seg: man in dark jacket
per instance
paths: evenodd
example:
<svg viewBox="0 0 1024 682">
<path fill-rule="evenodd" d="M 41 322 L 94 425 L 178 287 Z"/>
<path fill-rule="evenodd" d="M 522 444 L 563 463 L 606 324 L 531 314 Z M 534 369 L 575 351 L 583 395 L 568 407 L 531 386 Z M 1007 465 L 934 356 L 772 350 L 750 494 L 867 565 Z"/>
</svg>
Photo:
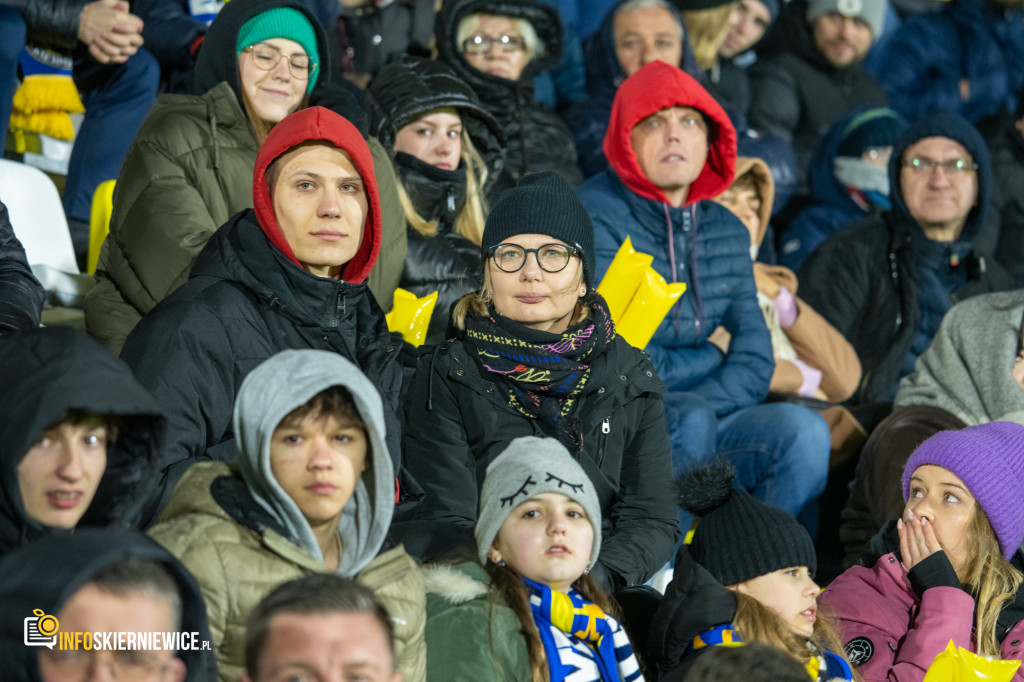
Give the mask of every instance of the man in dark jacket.
<svg viewBox="0 0 1024 682">
<path fill-rule="evenodd" d="M 0 602 L 5 606 L 0 621 L 0 665 L 6 682 L 34 682 L 59 679 L 156 679 L 173 682 L 215 682 L 217 676 L 204 602 L 195 579 L 173 556 L 154 541 L 137 532 L 111 529 L 86 529 L 70 535 L 49 537 L 10 554 L 0 564 Z M 110 650 L 119 641 L 113 633 L 154 634 L 160 643 L 132 645 L 134 638 L 121 640 L 124 650 Z M 30 632 L 27 620 L 35 616 L 38 632 Z M 92 635 L 91 650 L 85 649 L 85 635 Z"/>
<path fill-rule="evenodd" d="M 68 327 L 47 327 L 0 335 L 0 374 L 4 386 L 0 396 L 0 492 L 0 556 L 49 535 L 64 534 L 82 526 L 130 526 L 137 522 L 155 467 L 165 421 L 155 400 L 136 381 L 128 367 L 91 339 Z"/>
<path fill-rule="evenodd" d="M 24 249 L 14 233 L 6 206 L 0 201 L 0 334 L 21 330 L 28 330 L 39 326 L 42 307 L 45 297 L 45 291 L 33 274 L 26 257 Z"/>
<path fill-rule="evenodd" d="M 856 350 L 864 372 L 861 386 L 851 400 L 857 403 L 885 403 L 893 400 L 900 378 L 913 371 L 916 358 L 927 349 L 945 312 L 957 301 L 981 293 L 1012 288 L 1014 280 L 999 264 L 976 253 L 973 243 L 983 223 L 992 182 L 989 154 L 982 137 L 970 123 L 953 112 L 936 112 L 911 125 L 895 143 L 889 165 L 891 211 L 868 218 L 826 239 L 798 271 L 803 299 L 847 338 Z"/>
<path fill-rule="evenodd" d="M 993 181 L 992 203 L 984 231 L 986 238 L 997 240 L 994 257 L 1013 273 L 1017 286 L 1024 286 L 1024 192 L 1020 191 L 1024 184 L 1024 86 L 1019 93 L 1015 114 L 1003 118 L 1002 124 L 988 139 L 992 153 Z"/>
<path fill-rule="evenodd" d="M 686 282 L 689 289 L 664 319 L 646 349 L 668 390 L 664 398 L 675 466 L 682 470 L 721 451 L 737 465 L 737 485 L 796 515 L 824 488 L 828 465 L 829 433 L 823 420 L 805 407 L 786 403 L 763 404 L 774 368 L 770 338 L 759 306 L 750 263 L 750 237 L 745 227 L 728 209 L 707 200 L 731 186 L 736 158 L 736 134 L 725 112 L 697 82 L 675 67 L 653 61 L 625 81 L 617 93 L 603 149 L 613 168 L 590 179 L 580 190 L 581 199 L 594 220 L 598 271 L 602 275 L 627 235 L 637 251 L 653 255 L 653 268 L 671 282 Z M 710 336 L 721 325 L 732 337 L 725 354 Z"/>
<path fill-rule="evenodd" d="M 764 133 L 791 142 L 796 153 L 799 175 L 796 194 L 806 196 L 807 170 L 814 143 L 827 127 L 855 106 L 869 104 L 884 106 L 887 100 L 880 86 L 863 69 L 863 61 L 873 43 L 881 35 L 887 4 L 886 0 L 865 0 L 849 3 L 838 0 L 813 0 L 806 5 L 806 13 L 796 10 L 789 12 L 777 28 L 786 50 L 753 65 L 750 72 L 752 95 L 749 116 L 751 126 Z"/>
<path fill-rule="evenodd" d="M 172 433 L 162 454 L 163 495 L 167 496 L 186 467 L 198 459 L 232 459 L 231 409 L 241 381 L 256 365 L 282 349 L 314 348 L 341 353 L 372 379 L 385 400 L 389 446 L 398 472 L 399 430 L 395 414 L 401 382 L 397 343 L 390 338 L 383 314 L 365 283 L 380 251 L 382 218 L 370 151 L 360 132 L 343 117 L 318 106 L 293 113 L 275 126 L 259 150 L 253 181 L 254 208 L 238 213 L 213 235 L 195 263 L 188 281 L 157 306 L 128 337 L 121 355 L 168 411 Z"/>
</svg>

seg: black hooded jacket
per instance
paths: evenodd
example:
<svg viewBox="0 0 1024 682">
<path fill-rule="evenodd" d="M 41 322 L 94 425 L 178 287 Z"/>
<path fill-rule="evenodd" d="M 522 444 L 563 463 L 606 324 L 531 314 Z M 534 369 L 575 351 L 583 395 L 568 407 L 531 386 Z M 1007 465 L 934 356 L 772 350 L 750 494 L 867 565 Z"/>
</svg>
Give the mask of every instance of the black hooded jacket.
<svg viewBox="0 0 1024 682">
<path fill-rule="evenodd" d="M 438 222 L 436 235 L 424 235 L 411 226 L 407 226 L 408 249 L 400 286 L 422 297 L 436 290 L 438 295 L 426 342 L 433 345 L 444 340 L 451 306 L 462 295 L 477 288 L 482 268 L 479 245 L 454 232 L 455 222 L 467 199 L 467 170 L 464 160 L 457 169 L 447 170 L 437 168 L 411 155 L 394 151 L 394 142 L 398 131 L 424 114 L 442 108 L 453 108 L 458 112 L 466 132 L 487 168 L 486 184 L 479 190 L 484 192 L 497 181 L 504 164 L 506 139 L 496 120 L 481 105 L 474 91 L 443 63 L 406 55 L 398 62 L 385 68 L 371 84 L 366 102 L 372 132 L 391 153 L 396 172 L 416 212 L 425 220 Z"/>
<path fill-rule="evenodd" d="M 119 416 L 122 423 L 117 439 L 108 445 L 106 469 L 93 501 L 79 526 L 130 526 L 136 524 L 158 457 L 158 446 L 165 424 L 161 409 L 150 395 L 135 379 L 126 365 L 112 356 L 99 344 L 68 327 L 52 327 L 14 333 L 0 337 L 0 373 L 4 387 L 0 392 L 0 468 L 0 557 L 18 547 L 51 534 L 63 534 L 67 532 L 42 525 L 26 516 L 20 492 L 16 470 L 22 458 L 46 429 L 64 418 L 70 409 Z"/>
<path fill-rule="evenodd" d="M 439 61 L 446 63 L 475 91 L 484 107 L 493 115 L 508 138 L 508 152 L 504 171 L 489 193 L 492 205 L 502 190 L 512 186 L 521 175 L 544 170 L 557 170 L 574 186 L 579 186 L 583 181 L 570 131 L 556 113 L 536 101 L 532 78 L 537 73 L 553 69 L 559 62 L 562 51 L 562 30 L 558 10 L 535 0 L 447 0 L 438 16 L 435 29 Z M 470 65 L 462 55 L 456 39 L 459 23 L 465 17 L 476 12 L 525 19 L 533 26 L 545 51 L 528 62 L 518 82 L 481 72 Z"/>
<path fill-rule="evenodd" d="M 0 334 L 18 330 L 38 327 L 46 292 L 33 274 L 26 257 L 24 249 L 14 233 L 6 206 L 0 201 Z"/>
<path fill-rule="evenodd" d="M 942 316 L 955 302 L 980 294 L 1013 288 L 1013 278 L 1000 264 L 977 253 L 973 243 L 984 221 L 992 180 L 989 154 L 982 137 L 965 119 L 951 112 L 937 112 L 911 125 L 895 143 L 889 166 L 891 211 L 872 216 L 830 236 L 800 267 L 801 297 L 853 345 L 863 367 L 862 383 L 850 401 L 857 403 L 889 402 L 894 398 L 899 379 L 913 370 L 913 361 L 936 333 Z M 977 164 L 977 202 L 966 218 L 961 234 L 953 243 L 929 240 L 907 209 L 901 185 L 901 163 L 905 150 L 920 139 L 938 136 L 947 137 L 962 144 Z"/>
<path fill-rule="evenodd" d="M 0 617 L 0 666 L 5 682 L 35 682 L 39 681 L 38 656 L 41 647 L 24 645 L 24 619 L 32 616 L 35 609 L 49 615 L 57 616 L 63 605 L 101 569 L 123 560 L 133 558 L 156 561 L 164 565 L 175 579 L 181 599 L 181 632 L 196 633 L 200 648 L 211 641 L 203 597 L 194 578 L 177 559 L 155 541 L 138 532 L 112 529 L 86 529 L 62 537 L 54 536 L 39 541 L 8 555 L 0 564 L 0 603 L 3 607 Z M 178 652 L 187 667 L 186 682 L 216 682 L 217 676 L 213 650 L 201 649 Z"/>
</svg>

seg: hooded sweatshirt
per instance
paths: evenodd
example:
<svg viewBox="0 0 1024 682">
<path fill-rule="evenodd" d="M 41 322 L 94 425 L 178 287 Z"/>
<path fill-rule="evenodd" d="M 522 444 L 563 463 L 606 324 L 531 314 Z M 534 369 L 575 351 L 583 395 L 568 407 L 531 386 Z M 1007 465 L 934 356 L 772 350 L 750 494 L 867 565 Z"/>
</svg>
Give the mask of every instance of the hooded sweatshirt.
<svg viewBox="0 0 1024 682">
<path fill-rule="evenodd" d="M 121 354 L 145 386 L 149 387 L 168 411 L 172 430 L 162 458 L 164 498 L 187 465 L 201 458 L 233 459 L 231 414 L 236 392 L 247 373 L 278 350 L 313 348 L 335 352 L 351 360 L 370 377 L 387 404 L 388 433 L 396 472 L 399 466 L 400 430 L 396 414 L 401 382 L 397 342 L 391 340 L 383 314 L 364 282 L 377 257 L 381 239 L 381 216 L 371 157 L 365 141 L 355 128 L 338 114 L 317 106 L 294 113 L 275 126 L 259 151 L 253 183 L 254 210 L 240 212 L 212 236 L 195 264 L 189 281 L 162 302 L 130 335 Z M 360 246 L 350 261 L 343 266 L 340 279 L 318 277 L 301 268 L 276 221 L 266 175 L 268 165 L 284 152 L 307 140 L 323 140 L 345 151 L 363 180 L 367 195 L 368 210 Z"/>
<path fill-rule="evenodd" d="M 198 644 L 211 641 L 203 598 L 195 579 L 176 558 L 155 542 L 138 532 L 112 529 L 84 529 L 69 535 L 48 537 L 9 554 L 0 564 L 0 604 L 4 605 L 0 619 L 0 666 L 5 682 L 35 682 L 39 680 L 38 655 L 41 650 L 40 646 L 25 646 L 24 622 L 36 609 L 56 617 L 65 603 L 99 571 L 115 563 L 131 558 L 156 561 L 166 567 L 177 583 L 182 613 L 180 633 L 197 633 Z M 185 682 L 215 682 L 217 670 L 212 651 L 199 649 L 179 652 L 186 666 Z"/>
<path fill-rule="evenodd" d="M 23 457 L 47 428 L 64 419 L 70 409 L 120 417 L 122 424 L 118 437 L 108 442 L 106 467 L 92 504 L 79 525 L 118 525 L 126 527 L 137 522 L 159 454 L 158 445 L 165 423 L 161 409 L 147 391 L 141 387 L 125 364 L 112 356 L 99 344 L 69 327 L 48 327 L 0 336 L 0 372 L 5 388 L 0 393 L 0 470 L 0 557 L 15 548 L 51 534 L 68 534 L 65 530 L 45 526 L 26 516 L 16 470 Z"/>
<path fill-rule="evenodd" d="M 409 679 L 423 679 L 414 672 L 423 666 L 422 634 L 424 597 L 421 577 L 411 558 L 399 546 L 382 553 L 395 505 L 394 475 L 386 439 L 384 408 L 375 387 L 354 364 L 335 353 L 316 350 L 286 350 L 269 358 L 247 376 L 238 394 L 233 417 L 237 467 L 209 461 L 192 466 L 175 489 L 160 523 L 149 533 L 183 561 L 196 577 L 204 593 L 222 681 L 235 680 L 244 660 L 245 618 L 259 600 L 284 581 L 326 570 L 319 544 L 308 520 L 273 475 L 270 450 L 273 433 L 284 417 L 332 385 L 348 389 L 367 435 L 366 465 L 342 511 L 337 528 L 342 550 L 336 575 L 355 578 L 372 589 L 395 619 L 399 648 L 396 659 Z"/>
<path fill-rule="evenodd" d="M 629 236 L 636 251 L 653 255 L 653 268 L 668 281 L 686 282 L 689 288 L 665 317 L 646 349 L 669 390 L 694 392 L 708 400 L 719 417 L 764 400 L 774 365 L 768 333 L 757 300 L 749 254 L 750 236 L 743 224 L 726 208 L 704 200 L 719 194 L 732 184 L 736 154 L 736 136 L 727 114 L 695 80 L 675 67 L 653 61 L 624 82 L 616 95 L 603 148 L 612 168 L 593 177 L 580 189 L 580 198 L 594 221 L 598 279 L 602 276 L 625 238 Z M 705 165 L 690 187 L 684 207 L 672 207 L 664 193 L 643 174 L 629 140 L 633 127 L 649 115 L 675 105 L 694 107 L 703 113 L 708 126 L 709 149 Z M 732 334 L 729 353 L 725 356 L 707 337 L 721 324 Z"/>
<path fill-rule="evenodd" d="M 860 358 L 865 375 L 855 400 L 892 401 L 900 378 L 912 372 L 917 358 L 929 347 L 943 316 L 954 303 L 974 295 L 1012 288 L 1013 278 L 993 260 L 973 251 L 973 242 L 983 224 L 992 181 L 989 155 L 983 138 L 971 124 L 953 112 L 935 112 L 914 123 L 896 140 L 889 166 L 891 211 L 866 219 L 824 241 L 798 270 L 804 298 L 851 342 Z M 900 183 L 904 152 L 917 141 L 931 137 L 945 137 L 962 144 L 976 164 L 977 198 L 958 237 L 949 243 L 929 239 L 908 210 Z"/>
</svg>

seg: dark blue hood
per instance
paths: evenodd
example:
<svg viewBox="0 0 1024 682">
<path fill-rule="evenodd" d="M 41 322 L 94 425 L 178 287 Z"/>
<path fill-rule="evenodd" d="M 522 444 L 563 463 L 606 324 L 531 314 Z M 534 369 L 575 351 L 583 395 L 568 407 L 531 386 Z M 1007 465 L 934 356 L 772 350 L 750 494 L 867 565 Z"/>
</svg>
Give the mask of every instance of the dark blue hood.
<svg viewBox="0 0 1024 682">
<path fill-rule="evenodd" d="M 964 118 L 952 111 L 939 111 L 928 115 L 912 124 L 895 143 L 889 166 L 890 194 L 894 212 L 901 222 L 910 225 L 916 224 L 905 204 L 900 186 L 901 164 L 903 155 L 907 148 L 922 139 L 933 137 L 947 137 L 963 145 L 978 166 L 977 175 L 978 194 L 976 206 L 969 212 L 958 242 L 971 242 L 983 225 L 988 206 L 992 183 L 990 154 L 983 138 L 976 128 Z"/>
</svg>

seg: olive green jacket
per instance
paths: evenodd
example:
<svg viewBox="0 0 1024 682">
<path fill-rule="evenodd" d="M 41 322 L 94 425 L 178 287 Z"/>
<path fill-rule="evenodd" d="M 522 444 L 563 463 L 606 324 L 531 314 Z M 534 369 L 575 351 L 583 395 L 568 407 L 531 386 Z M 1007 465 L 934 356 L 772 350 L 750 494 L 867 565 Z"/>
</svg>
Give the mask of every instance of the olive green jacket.
<svg viewBox="0 0 1024 682">
<path fill-rule="evenodd" d="M 252 497 L 248 497 L 236 468 L 223 462 L 201 462 L 190 467 L 177 486 L 159 524 L 148 533 L 175 554 L 197 579 L 204 596 L 221 682 L 235 682 L 244 668 L 245 619 L 259 601 L 281 583 L 325 570 L 323 563 L 304 548 L 263 523 L 266 515 Z M 393 619 L 396 644 L 396 661 L 407 682 L 426 681 L 426 656 L 424 639 L 425 603 L 423 580 L 418 567 L 401 545 L 377 555 L 354 579 L 370 588 Z"/>
<path fill-rule="evenodd" d="M 96 272 L 97 283 L 85 298 L 86 331 L 118 354 L 126 337 L 142 317 L 187 279 L 194 260 L 215 230 L 241 210 L 252 207 L 252 180 L 259 145 L 233 88 L 224 81 L 203 95 L 163 95 L 153 108 L 128 151 L 115 188 L 109 234 L 102 248 Z M 394 172 L 386 152 L 373 137 L 367 141 L 373 155 L 384 224 L 380 254 L 367 282 L 384 311 L 390 310 L 394 291 L 401 277 L 406 251 L 406 225 L 398 197 Z"/>
</svg>

